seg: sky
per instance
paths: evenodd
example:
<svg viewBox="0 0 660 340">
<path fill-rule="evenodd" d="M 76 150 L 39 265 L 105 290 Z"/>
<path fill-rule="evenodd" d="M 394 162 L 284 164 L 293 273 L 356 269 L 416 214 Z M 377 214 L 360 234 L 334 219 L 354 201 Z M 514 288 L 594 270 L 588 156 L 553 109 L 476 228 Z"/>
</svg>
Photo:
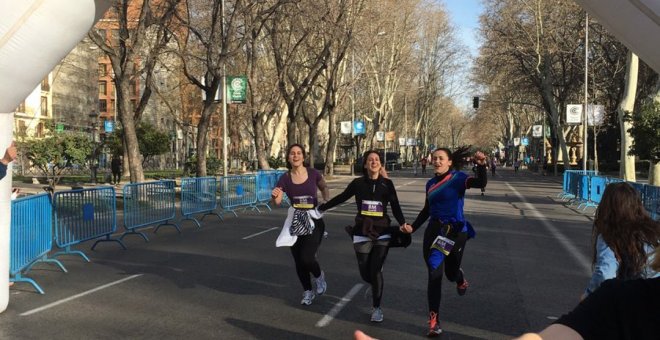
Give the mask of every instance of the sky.
<svg viewBox="0 0 660 340">
<path fill-rule="evenodd" d="M 458 32 L 458 35 L 464 44 L 469 48 L 472 55 L 475 56 L 477 55 L 478 46 L 476 37 L 478 32 L 478 19 L 483 9 L 481 2 L 483 0 L 440 0 L 444 4 L 450 15 L 451 20 Z"/>
</svg>

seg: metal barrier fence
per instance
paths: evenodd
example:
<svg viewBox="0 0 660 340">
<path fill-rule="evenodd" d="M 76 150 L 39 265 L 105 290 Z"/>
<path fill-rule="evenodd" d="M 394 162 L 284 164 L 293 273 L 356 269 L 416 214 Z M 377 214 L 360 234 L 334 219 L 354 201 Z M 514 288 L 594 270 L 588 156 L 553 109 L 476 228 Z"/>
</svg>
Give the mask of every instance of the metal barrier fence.
<svg viewBox="0 0 660 340">
<path fill-rule="evenodd" d="M 257 176 L 253 175 L 245 175 L 243 176 L 227 176 L 219 178 L 220 184 L 219 188 L 220 192 L 220 199 L 221 205 L 225 211 L 233 212 L 234 216 L 238 216 L 236 212 L 236 208 L 250 208 L 254 210 L 260 211 L 257 206 L 257 193 L 258 189 L 257 180 Z"/>
<path fill-rule="evenodd" d="M 26 273 L 37 263 L 44 262 L 56 263 L 63 272 L 67 271 L 61 262 L 56 259 L 50 259 L 47 255 L 52 248 L 53 239 L 52 218 L 52 205 L 50 195 L 46 193 L 17 199 L 11 202 L 10 249 L 10 282 L 28 282 L 41 294 L 45 294 L 43 290 L 33 279 L 22 276 Z"/>
<path fill-rule="evenodd" d="M 208 215 L 216 215 L 222 220 L 224 219 L 216 212 L 217 206 L 216 190 L 217 186 L 216 178 L 212 177 L 199 177 L 197 178 L 182 178 L 181 183 L 181 212 L 184 218 L 181 220 L 191 220 L 195 222 L 198 229 L 202 227 L 199 222 L 193 215 L 197 214 L 204 213 L 201 219 Z"/>
<path fill-rule="evenodd" d="M 578 183 L 579 179 L 579 175 L 586 175 L 593 176 L 597 175 L 597 171 L 587 170 L 565 170 L 563 176 L 562 191 L 557 196 L 563 199 L 573 199 L 577 198 L 579 193 L 578 190 L 579 185 Z"/>
<path fill-rule="evenodd" d="M 126 230 L 120 237 L 122 240 L 126 235 L 133 234 L 139 235 L 148 243 L 148 239 L 144 233 L 136 230 L 150 225 L 159 224 L 154 230 L 155 234 L 161 226 L 168 225 L 174 226 L 177 231 L 181 233 L 179 226 L 175 223 L 169 221 L 174 219 L 176 214 L 175 199 L 175 182 L 171 180 L 160 181 L 141 183 L 133 183 L 125 185 L 123 189 L 123 195 L 124 227 Z"/>
<path fill-rule="evenodd" d="M 53 257 L 70 254 L 79 255 L 89 263 L 89 258 L 81 251 L 72 251 L 70 247 L 89 240 L 98 239 L 91 248 L 93 251 L 99 242 L 117 242 L 123 249 L 127 249 L 120 239 L 111 239 L 111 235 L 116 231 L 116 202 L 115 191 L 113 187 L 97 187 L 97 188 L 73 190 L 56 192 L 53 197 L 53 204 L 55 220 L 55 239 L 57 246 L 64 250 L 53 255 Z"/>
<path fill-rule="evenodd" d="M 559 195 L 564 199 L 568 199 L 573 203 L 579 203 L 577 209 L 585 209 L 588 207 L 597 207 L 601 200 L 606 187 L 612 183 L 624 181 L 622 179 L 611 177 L 598 176 L 587 173 L 588 174 L 578 173 L 583 171 L 578 170 L 569 172 L 564 174 L 564 181 L 562 187 L 562 193 Z M 634 182 L 626 182 L 638 191 L 640 199 L 652 218 L 656 220 L 660 219 L 660 187 Z"/>
</svg>

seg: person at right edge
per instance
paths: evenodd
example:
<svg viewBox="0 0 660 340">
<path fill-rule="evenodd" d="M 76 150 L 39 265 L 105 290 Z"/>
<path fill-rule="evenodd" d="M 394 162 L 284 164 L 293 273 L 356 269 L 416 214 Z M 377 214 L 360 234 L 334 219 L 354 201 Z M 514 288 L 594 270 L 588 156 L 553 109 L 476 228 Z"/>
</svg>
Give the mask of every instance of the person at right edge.
<svg viewBox="0 0 660 340">
<path fill-rule="evenodd" d="M 462 258 L 467 240 L 475 236 L 475 232 L 470 223 L 465 220 L 463 209 L 465 190 L 471 188 L 483 188 L 487 185 L 486 172 L 486 157 L 480 150 L 474 154 L 473 158 L 477 164 L 476 177 L 472 177 L 459 170 L 469 154 L 469 147 L 462 147 L 453 152 L 446 148 L 438 148 L 432 154 L 431 162 L 434 168 L 435 176 L 426 183 L 426 198 L 424 207 L 420 212 L 412 225 L 405 225 L 400 228 L 402 232 L 412 233 L 421 227 L 424 222 L 431 217 L 424 234 L 423 247 L 423 254 L 428 273 L 427 295 L 429 310 L 429 329 L 427 335 L 433 337 L 440 335 L 442 331 L 439 320 L 443 272 L 449 280 L 456 283 L 457 293 L 462 296 L 467 292 L 468 282 L 465 278 L 461 265 Z"/>
</svg>

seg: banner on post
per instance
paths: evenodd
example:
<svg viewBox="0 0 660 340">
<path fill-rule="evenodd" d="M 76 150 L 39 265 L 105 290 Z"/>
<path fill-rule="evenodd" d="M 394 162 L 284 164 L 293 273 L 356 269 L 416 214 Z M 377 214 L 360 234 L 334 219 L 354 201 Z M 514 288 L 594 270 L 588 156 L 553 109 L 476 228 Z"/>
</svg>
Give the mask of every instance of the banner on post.
<svg viewBox="0 0 660 340">
<path fill-rule="evenodd" d="M 351 122 L 349 121 L 343 121 L 341 122 L 340 123 L 340 130 L 341 134 L 345 134 L 346 135 L 351 134 Z"/>
<path fill-rule="evenodd" d="M 567 105 L 566 114 L 566 123 L 569 124 L 580 124 L 582 121 L 582 105 L 580 104 L 569 104 Z"/>
</svg>

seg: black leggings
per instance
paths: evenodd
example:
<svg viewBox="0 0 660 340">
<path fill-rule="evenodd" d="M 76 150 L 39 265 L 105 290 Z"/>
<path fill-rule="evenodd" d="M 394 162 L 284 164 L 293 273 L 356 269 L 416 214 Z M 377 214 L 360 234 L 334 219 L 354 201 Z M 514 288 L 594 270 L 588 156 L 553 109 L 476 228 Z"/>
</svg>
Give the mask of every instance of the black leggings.
<svg viewBox="0 0 660 340">
<path fill-rule="evenodd" d="M 441 293 L 443 273 L 447 276 L 447 279 L 458 284 L 463 283 L 464 280 L 462 271 L 460 270 L 462 258 L 467 239 L 467 233 L 461 231 L 456 238 L 454 246 L 450 254 L 446 256 L 440 266 L 434 270 L 428 265 L 428 259 L 431 252 L 430 248 L 433 242 L 439 234 L 442 224 L 436 221 L 432 221 L 425 231 L 423 245 L 423 251 L 424 261 L 427 267 L 428 273 L 427 300 L 428 299 L 429 310 L 438 314 L 441 300 Z"/>
<path fill-rule="evenodd" d="M 291 252 L 293 256 L 298 277 L 305 291 L 306 290 L 312 290 L 311 280 L 309 274 L 311 273 L 315 277 L 319 277 L 321 274 L 321 269 L 319 263 L 317 262 L 316 255 L 324 233 L 325 225 L 322 219 L 317 220 L 313 219 L 315 226 L 313 233 L 310 235 L 302 236 L 298 236 L 296 242 L 291 248 Z"/>
<path fill-rule="evenodd" d="M 373 307 L 380 307 L 383 292 L 384 282 L 382 273 L 382 269 L 389 250 L 389 239 L 385 240 L 367 241 L 354 244 L 360 274 L 363 280 L 371 285 L 372 291 L 372 303 Z"/>
</svg>

